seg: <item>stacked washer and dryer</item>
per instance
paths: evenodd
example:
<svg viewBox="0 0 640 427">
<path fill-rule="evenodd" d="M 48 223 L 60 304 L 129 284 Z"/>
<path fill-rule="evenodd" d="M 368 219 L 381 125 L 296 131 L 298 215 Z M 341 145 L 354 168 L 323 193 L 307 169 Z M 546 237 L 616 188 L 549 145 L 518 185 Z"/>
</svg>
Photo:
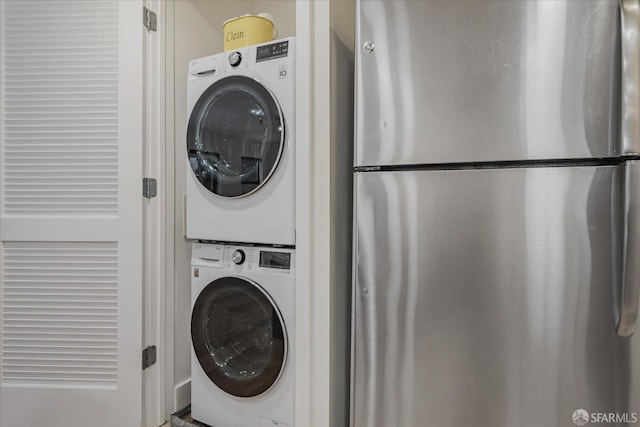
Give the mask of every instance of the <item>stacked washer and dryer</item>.
<svg viewBox="0 0 640 427">
<path fill-rule="evenodd" d="M 187 149 L 189 162 L 187 182 L 187 237 L 195 240 L 192 253 L 192 309 L 191 324 L 192 346 L 192 417 L 213 427 L 250 426 L 292 426 L 294 417 L 294 356 L 293 352 L 295 289 L 295 130 L 295 38 L 287 38 L 194 60 L 189 63 Z"/>
</svg>

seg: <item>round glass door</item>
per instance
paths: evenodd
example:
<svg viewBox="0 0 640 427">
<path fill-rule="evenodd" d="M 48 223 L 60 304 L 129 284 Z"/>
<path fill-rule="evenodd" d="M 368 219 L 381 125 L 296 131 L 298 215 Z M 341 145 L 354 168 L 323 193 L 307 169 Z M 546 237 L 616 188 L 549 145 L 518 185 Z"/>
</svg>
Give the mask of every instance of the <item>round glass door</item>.
<svg viewBox="0 0 640 427">
<path fill-rule="evenodd" d="M 220 80 L 211 85 L 201 96 L 194 107 L 187 127 L 187 146 L 189 163 L 196 177 L 203 186 L 216 195 L 227 197 L 238 197 L 250 194 L 266 183 L 277 167 L 284 145 L 284 121 L 278 104 L 270 92 L 256 80 L 241 76 L 231 76 Z"/>
<path fill-rule="evenodd" d="M 244 279 L 233 277 L 226 277 L 211 282 L 199 295 L 193 309 L 191 323 L 192 342 L 197 359 L 207 376 L 221 389 L 230 394 L 241 397 L 248 397 L 260 395 L 270 388 L 277 380 L 284 366 L 287 346 L 285 330 L 281 316 L 271 299 L 259 286 Z"/>
</svg>

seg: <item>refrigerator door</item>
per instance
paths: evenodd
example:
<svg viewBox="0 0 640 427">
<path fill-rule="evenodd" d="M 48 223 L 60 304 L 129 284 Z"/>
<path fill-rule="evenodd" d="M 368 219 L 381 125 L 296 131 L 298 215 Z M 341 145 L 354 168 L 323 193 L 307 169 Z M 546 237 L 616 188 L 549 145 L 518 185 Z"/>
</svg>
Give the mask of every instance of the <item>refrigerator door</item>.
<svg viewBox="0 0 640 427">
<path fill-rule="evenodd" d="M 357 123 L 356 166 L 361 166 L 608 157 L 619 155 L 620 91 L 625 75 L 621 75 L 620 10 L 617 0 L 544 1 L 464 0 L 455 1 L 359 0 L 357 8 Z M 628 64 L 637 67 L 637 24 L 635 15 L 629 18 L 629 42 L 623 52 L 629 55 Z M 638 101 L 636 81 L 630 106 Z M 629 15 L 638 7 L 629 4 Z M 628 68 L 628 77 L 633 77 L 633 70 Z"/>
<path fill-rule="evenodd" d="M 637 171 L 629 175 L 629 165 L 610 166 L 383 172 L 357 172 L 357 266 L 355 287 L 352 424 L 357 427 L 420 426 L 455 427 L 573 427 L 573 415 L 616 414 L 597 425 L 609 426 L 634 425 L 634 418 L 640 422 L 640 333 L 631 334 L 637 315 L 637 258 L 623 263 L 624 254 L 635 257 L 637 244 L 625 244 L 623 236 L 639 240 L 638 203 L 625 203 L 625 185 L 640 178 Z"/>
</svg>

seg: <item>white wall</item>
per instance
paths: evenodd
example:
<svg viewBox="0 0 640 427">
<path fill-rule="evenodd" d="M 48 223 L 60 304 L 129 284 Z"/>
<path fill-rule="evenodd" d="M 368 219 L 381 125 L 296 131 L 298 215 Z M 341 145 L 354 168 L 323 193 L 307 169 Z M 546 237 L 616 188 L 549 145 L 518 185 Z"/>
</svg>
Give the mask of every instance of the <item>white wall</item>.
<svg viewBox="0 0 640 427">
<path fill-rule="evenodd" d="M 353 131 L 355 0 L 327 0 L 323 1 L 299 1 L 297 13 L 298 38 L 297 71 L 297 175 L 297 263 L 296 352 L 296 426 L 343 427 L 349 424 L 349 379 L 351 278 Z"/>
<path fill-rule="evenodd" d="M 186 92 L 187 64 L 190 59 L 205 56 L 215 52 L 212 47 L 212 41 L 217 40 L 221 44 L 221 36 L 217 28 L 199 10 L 205 1 L 195 1 L 177 0 L 175 4 L 174 51 L 174 103 L 175 131 L 174 146 L 175 194 L 176 198 L 174 213 L 175 262 L 174 271 L 174 384 L 185 383 L 190 377 L 190 331 L 189 327 L 190 313 L 190 245 L 183 236 L 182 231 L 183 214 L 182 195 L 185 191 L 186 159 L 186 149 L 183 142 L 186 131 Z M 184 389 L 180 398 L 172 405 L 174 410 L 180 409 L 190 398 Z"/>
<path fill-rule="evenodd" d="M 330 327 L 331 352 L 330 409 L 330 426 L 349 426 L 350 351 L 351 343 L 350 337 L 352 278 L 353 192 L 354 120 L 354 97 L 355 1 L 331 0 L 330 5 L 330 137 L 331 151 L 330 155 L 331 173 L 330 193 L 331 197 L 331 266 Z"/>
<path fill-rule="evenodd" d="M 223 50 L 223 22 L 228 19 L 248 13 L 255 14 L 265 12 L 272 13 L 280 37 L 287 37 L 295 35 L 295 0 L 175 0 L 174 19 L 174 107 L 175 126 L 174 140 L 167 143 L 174 143 L 175 171 L 175 219 L 174 223 L 175 257 L 173 288 L 174 310 L 174 385 L 186 384 L 190 377 L 190 243 L 182 235 L 183 211 L 182 195 L 186 187 L 186 170 L 187 164 L 185 142 L 187 120 L 186 109 L 186 85 L 189 60 L 218 53 Z M 188 401 L 189 395 L 179 392 L 177 402 L 170 406 L 174 410 L 182 408 Z"/>
<path fill-rule="evenodd" d="M 278 31 L 278 38 L 290 37 L 296 35 L 296 13 L 295 0 L 251 0 L 250 12 L 243 12 L 246 13 L 251 13 L 255 14 L 264 12 L 271 13 L 274 19 L 275 25 Z"/>
</svg>

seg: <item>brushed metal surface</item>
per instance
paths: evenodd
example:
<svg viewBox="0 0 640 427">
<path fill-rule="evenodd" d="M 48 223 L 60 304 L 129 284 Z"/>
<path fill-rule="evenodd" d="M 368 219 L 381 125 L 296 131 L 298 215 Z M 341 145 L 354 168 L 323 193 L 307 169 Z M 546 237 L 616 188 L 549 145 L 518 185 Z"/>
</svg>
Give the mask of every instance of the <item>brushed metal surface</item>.
<svg viewBox="0 0 640 427">
<path fill-rule="evenodd" d="M 370 54 L 357 49 L 357 117 L 356 166 L 511 160 L 605 157 L 620 155 L 620 9 L 617 0 L 543 1 L 465 0 L 395 1 L 359 0 L 357 7 L 357 47 L 369 42 L 376 46 Z"/>
<path fill-rule="evenodd" d="M 624 153 L 633 154 L 640 154 L 640 0 L 620 0 L 621 16 L 621 50 L 622 68 L 621 119 L 621 140 Z"/>
<path fill-rule="evenodd" d="M 618 336 L 629 337 L 635 332 L 637 322 L 640 292 L 640 161 L 628 161 L 624 173 L 623 227 L 622 280 L 620 315 L 617 327 Z"/>
<path fill-rule="evenodd" d="M 579 408 L 592 412 L 640 413 L 640 337 L 622 338 L 615 333 L 620 300 L 624 166 L 377 172 L 356 173 L 357 215 L 356 260 L 353 425 L 357 427 L 420 426 L 453 427 L 573 427 L 572 413 Z M 604 422 L 604 426 L 628 424 Z"/>
</svg>

